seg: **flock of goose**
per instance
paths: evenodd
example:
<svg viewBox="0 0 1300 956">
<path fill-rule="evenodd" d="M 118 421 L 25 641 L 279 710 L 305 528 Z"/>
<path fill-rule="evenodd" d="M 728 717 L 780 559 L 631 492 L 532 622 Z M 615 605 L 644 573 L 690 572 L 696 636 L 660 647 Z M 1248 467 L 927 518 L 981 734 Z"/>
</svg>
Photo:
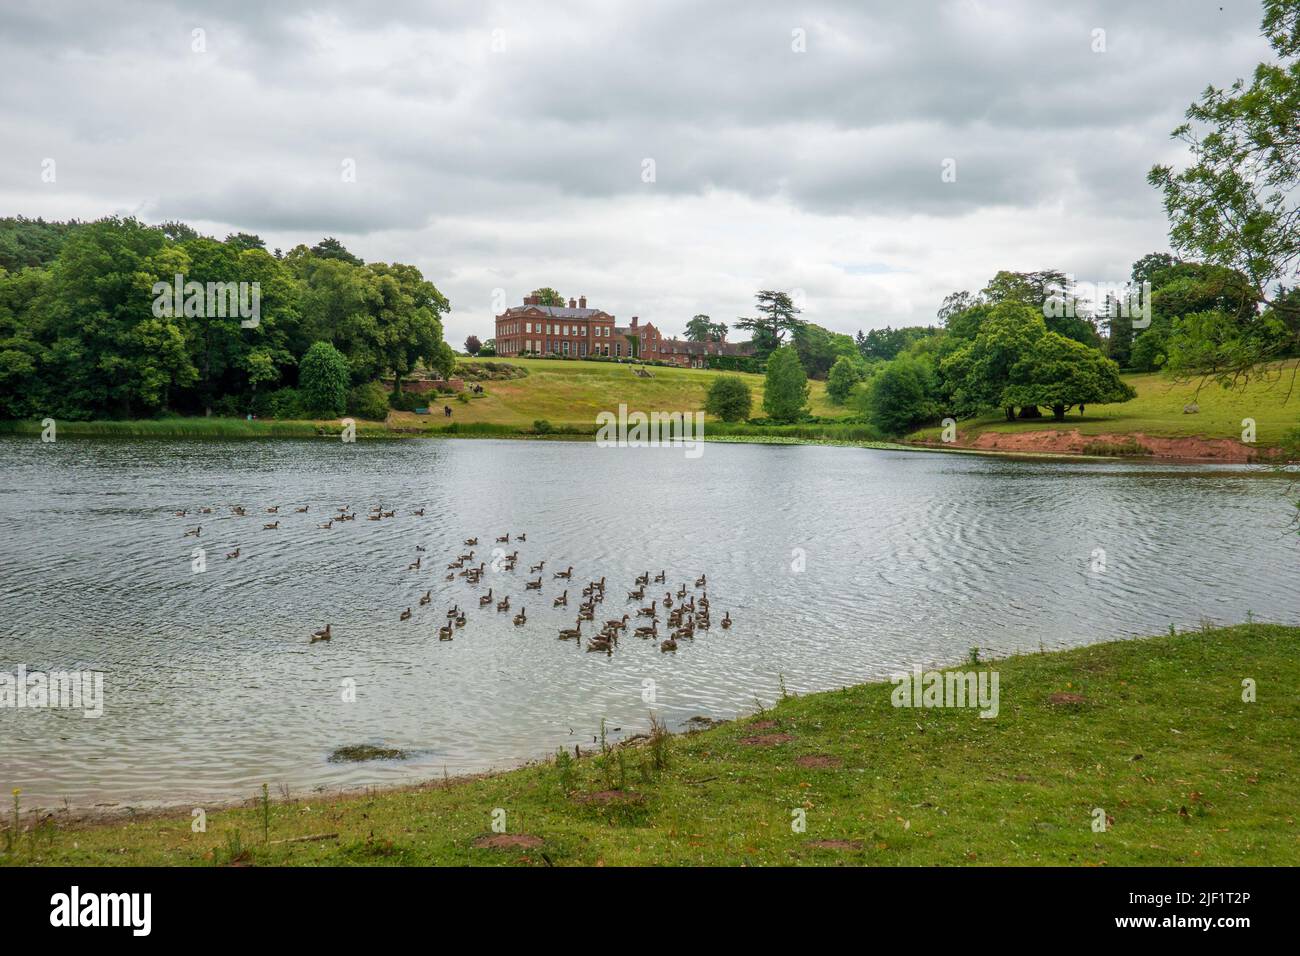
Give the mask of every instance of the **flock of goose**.
<svg viewBox="0 0 1300 956">
<path fill-rule="evenodd" d="M 663 597 L 653 596 L 648 604 L 609 619 L 597 630 L 597 608 L 606 600 L 606 577 L 583 585 L 574 627 L 560 629 L 558 639 L 573 642 L 588 651 L 612 654 L 630 628 L 634 637 L 656 643 L 662 652 L 676 651 L 680 640 L 694 640 L 697 631 L 708 631 L 712 625 L 706 573 L 695 579 L 693 590 L 683 581 L 674 593 L 663 569 L 652 577 L 649 570 L 636 577 L 625 601 L 644 602 L 649 588 L 652 593 L 664 585 Z M 469 549 L 446 565 L 445 581 L 454 583 L 458 577 L 473 587 L 481 584 L 488 563 L 482 559 L 474 564 L 479 537 L 465 538 L 463 546 Z M 467 626 L 466 612 L 457 604 L 446 611 L 445 622 L 437 627 L 438 639 L 452 641 L 456 631 Z M 477 596 L 478 608 L 508 614 L 511 610 L 511 596 L 496 597 L 494 585 Z M 574 568 L 569 566 L 563 570 L 551 572 L 551 583 L 563 582 L 562 594 L 552 599 L 552 608 L 567 608 Z M 518 547 L 508 554 L 501 547 L 493 553 L 492 570 L 514 574 L 519 558 Z M 529 565 L 528 573 L 537 577 L 524 580 L 524 602 L 529 591 L 542 591 L 546 560 Z M 329 531 L 335 523 L 356 520 L 358 513 L 345 505 L 317 528 Z M 493 537 L 495 546 L 527 543 L 527 533 L 507 534 Z M 378 505 L 366 512 L 366 520 L 377 521 L 394 518 L 397 512 Z M 408 571 L 423 570 L 426 548 L 417 544 L 415 559 L 406 566 Z M 264 510 L 276 519 L 263 523 L 263 531 L 276 531 L 280 527 L 279 505 Z M 310 643 L 332 640 L 330 623 L 312 633 Z M 517 628 L 529 624 L 526 607 L 521 605 L 511 619 Z M 432 603 L 432 589 L 427 589 L 417 602 L 422 607 Z M 185 532 L 184 537 L 201 538 L 202 524 Z M 410 605 L 400 612 L 399 619 L 405 622 L 414 618 Z M 728 611 L 718 623 L 725 630 L 733 625 Z M 227 561 L 241 557 L 240 547 L 226 554 Z M 232 515 L 247 516 L 243 506 L 232 506 Z M 410 511 L 411 516 L 423 517 L 425 508 Z M 192 513 L 182 509 L 173 515 L 184 518 Z M 308 513 L 309 505 L 295 508 L 295 513 Z M 211 514 L 213 509 L 204 507 L 194 514 Z M 661 611 L 665 621 L 665 630 L 660 632 Z M 584 634 L 583 625 L 590 625 L 590 633 Z"/>
</svg>

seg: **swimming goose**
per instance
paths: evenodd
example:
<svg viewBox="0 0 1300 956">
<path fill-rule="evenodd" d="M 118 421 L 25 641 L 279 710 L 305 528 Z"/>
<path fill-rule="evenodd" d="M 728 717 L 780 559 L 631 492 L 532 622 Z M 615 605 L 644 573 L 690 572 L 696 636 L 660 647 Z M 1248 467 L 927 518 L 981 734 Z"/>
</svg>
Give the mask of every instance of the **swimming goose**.
<svg viewBox="0 0 1300 956">
<path fill-rule="evenodd" d="M 651 605 L 641 608 L 637 611 L 638 616 L 642 616 L 657 617 L 657 600 L 652 600 Z"/>
<path fill-rule="evenodd" d="M 174 516 L 184 517 L 188 515 L 188 510 L 180 510 L 173 512 Z"/>
<path fill-rule="evenodd" d="M 526 541 L 526 534 L 520 533 L 522 534 L 517 535 L 517 541 L 524 542 Z"/>
<path fill-rule="evenodd" d="M 409 620 L 413 614 L 411 610 L 408 606 L 400 615 L 400 620 L 405 621 Z"/>
<path fill-rule="evenodd" d="M 478 537 L 470 538 L 464 540 L 463 544 L 467 546 L 477 546 L 478 542 Z"/>
<path fill-rule="evenodd" d="M 562 629 L 559 633 L 559 639 L 563 640 L 576 639 L 580 641 L 581 637 L 581 629 L 582 621 L 578 620 L 574 629 Z"/>
<path fill-rule="evenodd" d="M 562 595 L 554 599 L 553 603 L 553 607 L 567 606 L 567 589 Z"/>
<path fill-rule="evenodd" d="M 313 633 L 310 643 L 315 643 L 318 641 L 331 641 L 331 625 L 327 623 L 324 629 L 318 631 Z"/>
<path fill-rule="evenodd" d="M 307 513 L 309 509 L 309 505 L 299 507 L 295 509 L 295 513 Z"/>
<path fill-rule="evenodd" d="M 425 513 L 424 507 L 419 509 L 411 512 L 411 516 L 418 516 L 423 517 Z"/>
<path fill-rule="evenodd" d="M 453 627 L 450 623 L 439 628 L 438 631 L 439 640 L 446 641 L 451 641 L 453 638 Z"/>
<path fill-rule="evenodd" d="M 530 565 L 530 573 L 536 573 L 541 572 L 544 568 L 545 560 L 535 565 Z"/>
<path fill-rule="evenodd" d="M 629 614 L 624 614 L 621 619 L 615 619 L 605 621 L 605 627 L 621 630 L 625 630 L 629 619 Z"/>
<path fill-rule="evenodd" d="M 201 534 L 201 524 L 194 529 L 192 529 L 184 533 L 183 537 L 188 537 L 192 536 L 198 538 Z"/>
<path fill-rule="evenodd" d="M 657 638 L 657 618 L 650 627 L 637 627 L 634 633 L 639 637 L 643 637 Z"/>
<path fill-rule="evenodd" d="M 320 528 L 327 530 L 331 529 L 334 522 L 334 518 L 332 518 L 325 523 L 317 526 Z"/>
<path fill-rule="evenodd" d="M 428 605 L 431 601 L 431 590 L 426 590 L 419 600 L 420 606 Z"/>
<path fill-rule="evenodd" d="M 486 595 L 479 597 L 479 605 L 482 607 L 489 606 L 492 602 L 493 599 L 492 594 L 492 589 L 490 588 Z"/>
<path fill-rule="evenodd" d="M 279 522 L 277 519 L 277 521 L 269 524 L 264 524 L 264 530 L 273 530 L 278 528 Z"/>
<path fill-rule="evenodd" d="M 279 505 L 273 507 L 269 507 L 265 509 L 267 513 L 274 514 L 278 513 Z"/>
<path fill-rule="evenodd" d="M 466 620 L 464 612 L 462 610 L 455 619 L 454 623 L 456 628 L 461 628 L 465 626 Z"/>
<path fill-rule="evenodd" d="M 513 624 L 516 626 L 523 626 L 526 622 L 526 608 L 521 608 L 520 612 L 513 617 Z"/>
<path fill-rule="evenodd" d="M 649 581 L 649 573 L 648 571 L 636 577 L 633 585 L 640 586 L 645 586 Z"/>
<path fill-rule="evenodd" d="M 509 610 L 509 596 L 507 595 L 503 600 L 497 602 L 496 606 L 498 612 L 504 612 Z"/>
<path fill-rule="evenodd" d="M 706 575 L 702 574 L 695 582 L 695 587 L 706 587 Z"/>
<path fill-rule="evenodd" d="M 661 643 L 660 648 L 661 652 L 675 651 L 677 648 L 677 644 L 676 640 L 672 638 L 668 638 Z"/>
<path fill-rule="evenodd" d="M 665 583 L 666 576 L 665 571 L 661 570 L 659 574 L 654 577 L 654 583 Z"/>
<path fill-rule="evenodd" d="M 234 559 L 239 557 L 241 548 L 236 548 L 235 550 L 226 554 L 226 559 Z"/>
<path fill-rule="evenodd" d="M 641 587 L 636 590 L 627 592 L 627 600 L 640 600 L 644 598 L 644 587 Z"/>
<path fill-rule="evenodd" d="M 557 572 L 553 574 L 553 579 L 571 579 L 573 567 L 569 566 L 566 571 Z"/>
<path fill-rule="evenodd" d="M 408 570 L 419 570 L 421 566 L 422 560 L 422 556 L 417 556 L 417 559 L 415 561 L 408 565 Z"/>
<path fill-rule="evenodd" d="M 446 617 L 450 619 L 456 616 L 461 613 L 461 609 L 459 609 L 458 604 L 452 606 L 454 607 L 447 612 Z"/>
<path fill-rule="evenodd" d="M 503 536 L 496 537 L 496 543 L 509 543 L 510 538 L 510 534 L 508 533 Z"/>
<path fill-rule="evenodd" d="M 722 628 L 726 629 L 730 628 L 732 622 L 729 615 L 729 611 L 724 614 L 724 617 L 720 623 Z"/>
<path fill-rule="evenodd" d="M 542 580 L 540 576 L 537 579 L 525 582 L 525 586 L 526 590 L 540 590 L 542 585 Z"/>
</svg>

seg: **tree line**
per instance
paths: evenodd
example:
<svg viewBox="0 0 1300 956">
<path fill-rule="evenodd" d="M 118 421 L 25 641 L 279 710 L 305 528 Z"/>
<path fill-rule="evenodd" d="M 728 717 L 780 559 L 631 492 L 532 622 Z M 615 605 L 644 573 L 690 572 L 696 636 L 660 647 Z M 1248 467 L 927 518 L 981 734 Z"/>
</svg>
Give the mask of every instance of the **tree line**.
<svg viewBox="0 0 1300 956">
<path fill-rule="evenodd" d="M 19 218 L 0 219 L 0 417 L 126 418 L 187 414 L 332 417 L 362 405 L 374 412 L 376 380 L 387 375 L 399 382 L 420 366 L 447 376 L 454 367 L 454 351 L 444 342 L 441 318 L 450 308 L 445 296 L 412 265 L 362 261 L 333 238 L 272 253 L 258 236 L 239 232 L 217 241 L 178 221 L 149 226 L 132 218 L 109 217 L 98 221 L 58 223 Z M 213 307 L 199 292 L 231 284 L 256 285 L 259 309 L 254 321 Z M 159 289 L 177 282 L 197 295 L 159 309 Z M 315 366 L 334 383 L 328 387 L 301 377 Z M 325 364 L 304 362 L 312 347 Z"/>
</svg>

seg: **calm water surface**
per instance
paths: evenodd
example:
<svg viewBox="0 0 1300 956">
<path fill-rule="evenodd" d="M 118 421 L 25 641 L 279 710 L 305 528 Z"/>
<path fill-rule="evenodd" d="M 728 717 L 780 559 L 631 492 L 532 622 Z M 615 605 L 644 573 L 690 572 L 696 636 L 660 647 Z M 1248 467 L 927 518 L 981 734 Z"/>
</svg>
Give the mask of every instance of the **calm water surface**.
<svg viewBox="0 0 1300 956">
<path fill-rule="evenodd" d="M 655 681 L 655 709 L 674 727 L 695 715 L 729 717 L 776 697 L 781 679 L 795 692 L 883 678 L 915 664 L 952 664 L 978 644 L 985 656 L 1079 644 L 1255 615 L 1294 623 L 1300 613 L 1295 587 L 1300 545 L 1288 531 L 1283 483 L 1230 467 L 1042 463 L 842 448 L 711 444 L 697 461 L 677 449 L 611 449 L 583 443 L 486 441 L 294 442 L 39 441 L 0 438 L 0 670 L 104 670 L 106 707 L 100 720 L 68 712 L 0 709 L 0 788 L 22 787 L 26 805 L 177 802 L 250 796 L 265 783 L 294 790 L 390 783 L 504 766 L 591 741 L 603 717 L 619 736 L 646 729 L 645 680 Z M 605 576 L 610 586 L 598 620 L 636 611 L 623 599 L 637 573 L 666 569 L 673 589 L 707 571 L 715 621 L 729 610 L 736 626 L 707 632 L 672 655 L 631 637 L 610 658 L 555 639 L 575 613 L 550 607 L 561 586 L 549 572 L 572 564 L 571 609 L 584 581 Z M 526 532 L 517 573 L 485 573 L 483 589 L 444 580 L 446 565 L 473 535 L 488 561 L 496 534 Z M 333 748 L 356 742 L 402 748 L 411 759 L 348 765 L 326 761 Z M 343 505 L 397 509 L 393 519 L 317 526 Z M 488 585 L 529 612 L 525 628 L 476 602 Z M 435 633 L 453 602 L 468 609 L 469 625 L 450 643 Z M 187 530 L 200 523 L 208 570 L 194 574 Z M 542 597 L 523 589 L 528 564 L 547 561 Z M 310 646 L 309 635 L 328 621 L 335 639 Z M 262 529 L 273 505 L 280 505 L 279 530 Z M 419 545 L 427 548 L 421 571 L 407 571 Z M 180 519 L 173 511 L 206 507 L 214 512 Z M 1105 550 L 1105 572 L 1092 570 L 1095 548 Z M 356 702 L 343 701 L 347 681 L 355 681 Z"/>
</svg>

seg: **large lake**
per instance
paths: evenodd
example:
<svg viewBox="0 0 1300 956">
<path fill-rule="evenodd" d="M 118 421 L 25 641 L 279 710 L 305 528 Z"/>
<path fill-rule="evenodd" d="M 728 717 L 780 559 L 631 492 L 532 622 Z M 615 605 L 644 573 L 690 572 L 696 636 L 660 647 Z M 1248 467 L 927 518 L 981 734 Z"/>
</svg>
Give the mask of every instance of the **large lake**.
<svg viewBox="0 0 1300 956">
<path fill-rule="evenodd" d="M 1300 541 L 1289 529 L 1285 482 L 1236 468 L 1122 463 L 1050 463 L 845 448 L 712 444 L 694 461 L 678 449 L 603 448 L 584 443 L 469 440 L 142 442 L 0 439 L 0 669 L 104 671 L 105 713 L 95 720 L 64 710 L 0 709 L 0 788 L 22 787 L 25 806 L 174 803 L 252 796 L 266 782 L 273 791 L 392 783 L 505 766 L 592 741 L 604 717 L 615 737 L 645 730 L 650 708 L 676 727 L 695 715 L 728 718 L 779 695 L 878 679 L 913 665 L 958 663 L 977 644 L 983 656 L 1049 649 L 1248 617 L 1296 622 Z M 585 581 L 606 576 L 609 596 L 597 619 L 621 616 L 634 576 L 663 569 L 673 587 L 707 572 L 715 627 L 672 654 L 629 636 L 611 658 L 558 640 Z M 488 562 L 495 535 L 525 532 L 517 573 L 487 571 L 482 588 L 445 580 L 445 566 L 473 535 Z M 336 747 L 359 742 L 401 748 L 411 759 L 339 765 L 326 759 Z M 529 614 L 524 628 L 475 600 L 488 585 Z M 552 609 L 552 570 L 574 566 L 569 610 Z M 468 625 L 445 643 L 434 633 L 453 602 L 468 610 Z M 528 565 L 546 560 L 542 598 L 522 588 Z M 346 503 L 363 516 L 324 531 L 317 526 Z M 207 571 L 193 571 L 194 525 L 201 524 Z M 328 621 L 334 640 L 311 645 L 310 634 Z M 380 522 L 363 517 L 377 503 L 398 513 Z M 279 529 L 263 530 L 267 507 L 279 505 Z M 409 571 L 418 546 L 425 547 L 422 570 Z M 715 624 L 726 610 L 736 623 L 728 632 Z M 654 680 L 655 703 L 642 701 L 647 680 Z"/>
</svg>

